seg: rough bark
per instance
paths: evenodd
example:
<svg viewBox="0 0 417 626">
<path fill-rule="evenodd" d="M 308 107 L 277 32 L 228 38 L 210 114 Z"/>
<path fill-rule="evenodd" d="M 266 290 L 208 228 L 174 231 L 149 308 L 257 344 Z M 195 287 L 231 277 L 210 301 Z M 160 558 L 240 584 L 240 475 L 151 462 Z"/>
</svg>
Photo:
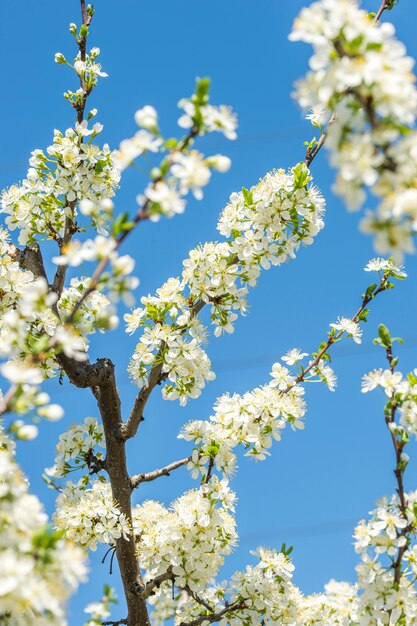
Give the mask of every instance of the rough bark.
<svg viewBox="0 0 417 626">
<path fill-rule="evenodd" d="M 115 379 L 113 362 L 107 360 L 101 360 L 101 366 L 106 376 L 106 381 L 94 389 L 104 428 L 106 443 L 106 468 L 109 475 L 113 497 L 121 511 L 131 523 L 132 518 L 131 501 L 132 487 L 127 469 L 125 443 L 120 437 L 120 429 L 122 422 L 120 406 L 120 401 Z M 122 537 L 116 541 L 116 551 L 128 609 L 127 626 L 149 626 L 149 619 L 147 610 L 146 601 L 141 595 L 144 587 L 135 550 L 135 542 L 132 535 L 128 541 Z"/>
</svg>

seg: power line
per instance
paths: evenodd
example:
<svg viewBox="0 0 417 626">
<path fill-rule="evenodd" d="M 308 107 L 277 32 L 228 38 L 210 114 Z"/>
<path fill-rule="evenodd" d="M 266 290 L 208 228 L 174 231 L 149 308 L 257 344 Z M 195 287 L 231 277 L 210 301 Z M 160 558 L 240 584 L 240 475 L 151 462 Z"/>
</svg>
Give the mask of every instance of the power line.
<svg viewBox="0 0 417 626">
<path fill-rule="evenodd" d="M 325 522 L 320 522 L 302 525 L 298 525 L 266 530 L 260 530 L 255 532 L 243 533 L 240 537 L 239 544 L 242 545 L 250 543 L 255 543 L 259 541 L 272 540 L 281 541 L 285 540 L 287 535 L 294 537 L 304 537 L 334 533 L 354 528 L 358 522 L 359 517 L 355 519 L 336 520 Z"/>
<path fill-rule="evenodd" d="M 265 364 L 271 366 L 273 362 L 280 360 L 276 353 L 265 353 L 248 357 L 239 357 L 228 359 L 214 360 L 212 363 L 214 371 L 221 373 L 254 369 Z M 377 352 L 378 348 L 372 344 L 364 344 L 362 348 L 358 348 L 353 346 L 338 347 L 335 357 L 336 362 L 339 358 L 343 358 L 360 354 L 372 354 Z M 402 352 L 416 349 L 417 336 L 404 338 L 406 344 L 400 348 Z M 59 394 L 66 394 L 75 393 L 77 390 L 73 388 L 68 388 L 59 390 Z M 128 381 L 117 384 L 119 388 L 125 388 L 133 385 Z"/>
</svg>

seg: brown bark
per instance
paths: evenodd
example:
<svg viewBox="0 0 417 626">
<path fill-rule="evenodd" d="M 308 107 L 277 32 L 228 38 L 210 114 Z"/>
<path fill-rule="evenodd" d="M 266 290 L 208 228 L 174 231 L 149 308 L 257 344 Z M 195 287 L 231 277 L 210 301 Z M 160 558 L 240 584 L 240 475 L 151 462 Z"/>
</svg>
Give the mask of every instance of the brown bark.
<svg viewBox="0 0 417 626">
<path fill-rule="evenodd" d="M 108 360 L 102 360 L 102 366 L 106 376 L 106 381 L 94 390 L 102 419 L 106 442 L 106 468 L 109 475 L 113 497 L 121 511 L 130 523 L 132 522 L 131 495 L 132 489 L 129 475 L 127 469 L 125 443 L 119 435 L 122 422 L 119 397 L 114 372 L 114 365 Z M 144 587 L 136 554 L 134 537 L 130 536 L 129 540 L 121 538 L 116 541 L 116 551 L 128 609 L 128 615 L 127 622 L 128 626 L 149 626 L 150 623 L 147 610 L 146 601 L 141 595 Z"/>
</svg>

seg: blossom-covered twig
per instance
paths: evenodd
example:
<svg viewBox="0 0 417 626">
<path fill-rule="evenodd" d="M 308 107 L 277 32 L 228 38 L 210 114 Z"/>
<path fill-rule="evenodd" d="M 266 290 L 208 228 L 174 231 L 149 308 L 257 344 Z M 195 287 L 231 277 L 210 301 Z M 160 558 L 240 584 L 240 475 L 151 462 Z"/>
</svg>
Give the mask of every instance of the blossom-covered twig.
<svg viewBox="0 0 417 626">
<path fill-rule="evenodd" d="M 349 322 L 356 324 L 364 319 L 363 314 L 367 313 L 366 308 L 368 305 L 376 296 L 390 288 L 389 285 L 390 272 L 384 272 L 380 280 L 379 285 L 372 290 L 365 292 L 362 297 L 362 303 L 354 315 L 350 318 L 348 318 Z M 327 340 L 319 350 L 316 356 L 306 368 L 302 370 L 302 371 L 296 379 L 296 384 L 304 381 L 307 374 L 320 363 L 320 362 L 326 355 L 330 347 L 338 341 L 347 330 L 342 328 L 339 332 L 330 332 Z M 289 386 L 285 391 L 288 391 L 293 387 Z"/>
<path fill-rule="evenodd" d="M 238 601 L 226 606 L 219 611 L 211 614 L 202 615 L 194 620 L 187 622 L 181 622 L 179 626 L 199 626 L 205 622 L 214 623 L 220 621 L 223 617 L 238 611 L 246 608 L 245 601 L 240 600 Z"/>
<path fill-rule="evenodd" d="M 328 135 L 328 131 L 330 127 L 336 120 L 336 116 L 333 112 L 330 118 L 325 129 L 321 133 L 320 137 L 313 147 L 307 146 L 305 158 L 305 162 L 308 168 L 309 167 L 320 151 L 325 143 L 327 139 Z M 378 23 L 384 11 L 389 8 L 389 5 L 392 4 L 389 0 L 383 0 L 381 5 L 378 11 L 373 20 L 375 24 Z"/>
<path fill-rule="evenodd" d="M 144 409 L 150 396 L 157 385 L 161 383 L 163 379 L 162 369 L 164 364 L 157 358 L 156 363 L 150 372 L 147 381 L 139 392 L 136 397 L 130 414 L 128 419 L 122 426 L 120 435 L 124 440 L 134 437 L 143 418 Z M 197 316 L 199 312 L 203 309 L 206 304 L 205 300 L 199 299 L 190 309 L 190 315 L 192 318 Z M 163 341 L 158 352 L 160 356 L 165 346 Z"/>
<path fill-rule="evenodd" d="M 111 253 L 102 258 L 96 267 L 92 276 L 88 287 L 76 303 L 64 322 L 68 324 L 72 322 L 77 312 L 83 303 L 97 288 L 99 284 L 101 276 L 110 262 Z M 149 210 L 151 205 L 151 200 L 147 197 L 139 208 L 130 224 L 130 228 L 125 230 L 115 238 L 115 244 L 112 253 L 118 250 L 127 237 L 131 234 L 138 224 L 150 218 L 151 214 Z M 199 130 L 198 127 L 193 126 L 185 137 L 176 148 L 175 152 L 183 152 L 198 134 Z M 154 189 L 163 179 L 163 175 L 159 175 L 151 184 Z"/>
</svg>

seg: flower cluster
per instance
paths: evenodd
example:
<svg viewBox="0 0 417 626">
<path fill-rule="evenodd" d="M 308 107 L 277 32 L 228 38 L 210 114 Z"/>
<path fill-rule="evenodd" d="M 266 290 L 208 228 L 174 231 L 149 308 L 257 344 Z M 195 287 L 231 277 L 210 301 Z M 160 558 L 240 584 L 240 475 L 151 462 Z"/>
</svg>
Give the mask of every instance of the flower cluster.
<svg viewBox="0 0 417 626">
<path fill-rule="evenodd" d="M 0 331 L 0 357 L 11 359 L 1 367 L 2 375 L 14 384 L 39 384 L 44 378 L 52 376 L 56 367 L 54 359 L 56 351 L 61 351 L 69 357 L 79 360 L 85 360 L 85 341 L 74 328 L 60 323 L 59 319 L 52 309 L 57 300 L 57 295 L 50 291 L 45 278 L 41 277 L 25 283 L 25 288 L 16 302 L 10 301 L 6 311 L 2 317 L 2 327 Z M 19 278 L 24 272 L 15 273 Z"/>
<path fill-rule="evenodd" d="M 88 96 L 97 84 L 99 77 L 107 77 L 106 73 L 102 71 L 101 65 L 97 60 L 100 54 L 100 48 L 94 47 L 89 52 L 85 52 L 82 59 L 80 51 L 77 55 L 72 66 L 61 52 L 55 53 L 55 62 L 59 64 L 66 65 L 74 69 L 79 79 L 80 88 L 75 91 L 69 90 L 63 94 L 66 100 L 70 103 L 72 107 L 78 111 L 83 111 Z M 77 32 L 77 24 L 71 23 L 69 28 L 70 32 L 74 37 L 79 46 L 81 41 L 85 42 L 88 35 L 88 29 L 84 23 Z M 87 4 L 90 19 L 94 12 L 92 6 Z M 90 115 L 91 116 L 95 114 L 94 110 Z"/>
<path fill-rule="evenodd" d="M 181 99 L 178 105 L 184 112 L 177 122 L 181 128 L 188 129 L 195 127 L 199 127 L 199 134 L 203 134 L 213 132 L 221 132 L 228 140 L 234 140 L 238 137 L 236 131 L 238 126 L 237 117 L 230 107 L 224 105 L 216 106 L 209 104 L 202 104 L 198 102 L 198 94 L 188 99 Z"/>
<path fill-rule="evenodd" d="M 194 420 L 184 426 L 179 437 L 196 444 L 187 467 L 195 479 L 201 474 L 205 478 L 208 466 L 229 476 L 235 472 L 237 459 L 234 449 L 241 444 L 247 451 L 245 455 L 262 461 L 268 456 L 274 439 L 279 441 L 287 424 L 294 429 L 304 429 L 303 418 L 306 412 L 306 404 L 304 398 L 304 388 L 299 382 L 325 382 L 330 390 L 334 390 L 336 378 L 331 367 L 320 362 L 310 361 L 301 371 L 297 365 L 297 371 L 293 372 L 278 362 L 273 365 L 271 373 L 272 380 L 267 384 L 242 394 L 226 394 L 217 399 L 214 409 L 214 414 L 208 421 Z M 292 365 L 298 364 L 307 355 L 294 348 L 281 359 Z M 298 379 L 302 370 L 303 375 Z"/>
<path fill-rule="evenodd" d="M 358 623 L 360 619 L 364 620 L 366 615 L 375 620 L 379 619 L 381 623 L 401 623 L 397 621 L 403 619 L 405 624 L 413 624 L 417 616 L 417 594 L 414 586 L 415 574 L 414 556 L 417 550 L 416 546 L 410 544 L 410 538 L 415 535 L 417 528 L 416 512 L 417 492 L 404 495 L 407 506 L 405 512 L 397 494 L 389 500 L 385 498 L 378 503 L 378 508 L 372 512 L 368 523 L 362 520 L 355 530 L 355 548 L 361 557 L 361 563 L 357 566 L 358 580 L 358 599 L 352 609 Z M 402 568 L 399 554 L 403 554 L 406 569 Z M 399 564 L 401 568 L 401 575 L 397 577 L 396 570 Z M 382 560 L 385 555 L 388 561 Z"/>
<path fill-rule="evenodd" d="M 170 382 L 163 392 L 168 399 L 180 398 L 184 404 L 187 397 L 197 397 L 205 381 L 213 377 L 208 358 L 202 347 L 206 337 L 206 329 L 196 318 L 196 314 L 203 304 L 209 303 L 216 336 L 233 331 L 238 312 L 245 313 L 248 287 L 256 285 L 261 269 L 267 269 L 294 257 L 301 243 L 310 243 L 323 226 L 324 201 L 319 191 L 309 183 L 311 178 L 305 164 L 298 164 L 289 173 L 279 170 L 270 173 L 249 191 L 245 189 L 241 193 L 233 194 L 219 221 L 218 230 L 228 239 L 220 243 L 209 242 L 192 250 L 183 265 L 182 277 L 168 280 L 155 294 L 141 299 L 142 306 L 126 316 L 127 332 L 133 332 L 140 327 L 144 328 L 142 337 L 135 350 L 129 369 L 130 374 L 139 385 L 143 384 L 149 369 L 159 366 Z"/>
<path fill-rule="evenodd" d="M 133 509 L 133 524 L 134 534 L 141 537 L 138 546 L 138 555 L 141 566 L 145 569 L 145 581 L 170 571 L 175 578 L 175 584 L 179 587 L 187 586 L 197 592 L 203 589 L 214 577 L 223 563 L 224 556 L 230 553 L 237 540 L 235 521 L 231 513 L 235 499 L 234 495 L 227 486 L 227 481 L 213 480 L 197 489 L 187 492 L 180 497 L 168 508 L 154 501 L 146 501 Z"/>
<path fill-rule="evenodd" d="M 109 299 L 104 294 L 97 290 L 93 290 L 82 302 L 78 309 L 78 313 L 75 317 L 74 324 L 83 337 L 94 333 L 98 330 L 103 331 L 117 327 L 119 320 L 114 308 Z M 58 302 L 58 309 L 61 319 L 71 314 L 75 307 L 91 284 L 91 278 L 83 277 L 79 278 L 72 278 L 68 287 L 64 287 L 62 294 Z M 129 279 L 127 283 L 125 281 L 123 289 L 127 289 L 129 284 L 133 277 L 124 276 L 124 280 Z"/>
<path fill-rule="evenodd" d="M 230 200 L 219 219 L 218 230 L 228 240 L 220 243 L 208 243 L 192 251 L 184 264 L 183 278 L 188 284 L 191 296 L 211 303 L 211 318 L 216 327 L 216 334 L 233 331 L 233 323 L 237 316 L 234 311 L 245 312 L 248 286 L 254 286 L 262 269 L 268 269 L 273 265 L 279 265 L 295 255 L 301 243 L 311 244 L 314 237 L 323 227 L 324 200 L 319 191 L 312 185 L 308 185 L 311 179 L 307 167 L 300 163 L 287 173 L 283 170 L 276 170 L 268 174 L 254 187 L 231 195 Z"/>
<path fill-rule="evenodd" d="M 152 614 L 153 622 L 158 625 L 173 617 L 175 624 L 192 622 L 202 615 L 201 599 L 214 615 L 223 611 L 224 623 L 241 623 L 254 626 L 261 621 L 266 624 L 281 624 L 285 626 L 300 626 L 307 622 L 297 621 L 302 595 L 292 582 L 294 567 L 289 558 L 288 551 L 284 550 L 280 552 L 259 547 L 253 554 L 258 557 L 258 562 L 253 566 L 248 565 L 244 571 L 235 572 L 230 581 L 216 585 L 212 584 L 198 593 L 198 599 L 182 592 L 174 598 L 170 598 L 170 588 L 164 584 L 151 601 L 155 608 Z"/>
<path fill-rule="evenodd" d="M 62 537 L 62 533 L 54 533 L 47 527 L 47 517 L 38 499 L 28 493 L 28 483 L 14 460 L 13 446 L 4 434 L 0 431 L 0 512 L 1 522 L 0 545 L 0 611 L 1 621 L 7 626 L 34 626 L 41 624 L 52 626 L 66 626 L 65 605 L 68 598 L 85 578 L 86 570 L 82 553 L 74 544 Z"/>
<path fill-rule="evenodd" d="M 240 444 L 247 450 L 246 455 L 259 460 L 265 459 L 274 439 L 280 441 L 282 431 L 289 422 L 293 428 L 303 428 L 302 420 L 306 411 L 303 386 L 295 384 L 295 378 L 291 376 L 288 370 L 276 363 L 272 373 L 273 379 L 271 383 L 242 394 L 226 394 L 217 399 L 214 409 L 214 414 L 209 421 L 194 420 L 184 425 L 180 438 L 193 442 L 196 446 L 188 466 L 196 479 L 200 473 L 204 476 L 211 461 L 216 469 L 227 475 L 233 474 L 236 468 L 236 455 L 233 450 Z M 277 386 L 277 378 L 274 377 L 278 369 L 286 370 L 285 387 L 292 387 L 284 394 Z M 284 382 L 284 378 L 280 372 L 280 379 Z"/>
<path fill-rule="evenodd" d="M 66 537 L 82 547 L 96 551 L 97 542 L 111 544 L 121 537 L 128 539 L 131 532 L 130 526 L 125 516 L 119 509 L 117 504 L 112 497 L 110 484 L 102 478 L 92 481 L 88 487 L 88 477 L 84 477 L 77 483 L 67 482 L 63 491 L 58 495 L 54 517 L 54 523 L 58 529 L 64 531 Z"/>
<path fill-rule="evenodd" d="M 47 149 L 46 154 L 40 149 L 32 152 L 27 178 L 18 185 L 14 185 L 2 193 L 1 211 L 7 215 L 6 222 L 10 230 L 19 229 L 19 242 L 23 244 L 30 243 L 40 236 L 54 239 L 59 242 L 64 235 L 66 222 L 70 222 L 75 229 L 76 205 L 82 200 L 88 200 L 97 205 L 104 198 L 109 198 L 113 196 L 118 185 L 120 173 L 113 163 L 110 149 L 106 143 L 102 149 L 91 142 L 102 129 L 101 124 L 96 124 L 90 129 L 86 120 L 63 133 L 56 130 L 54 134 L 54 143 Z M 93 226 L 102 226 L 102 223 L 96 223 L 92 217 Z"/>
<path fill-rule="evenodd" d="M 417 438 L 417 369 L 415 369 L 405 377 L 401 372 L 388 369 L 376 369 L 363 376 L 362 383 L 362 392 L 366 393 L 380 387 L 388 398 L 389 409 L 394 402 L 399 414 L 399 422 L 390 424 L 391 431 L 399 440 L 408 441 L 408 437 L 412 435 Z"/>
<path fill-rule="evenodd" d="M 139 284 L 139 278 L 130 275 L 136 265 L 134 259 L 128 255 L 119 256 L 116 249 L 117 243 L 115 238 L 97 235 L 94 240 L 90 239 L 81 242 L 77 239 L 73 240 L 61 249 L 61 254 L 52 260 L 59 266 L 77 266 L 86 261 L 97 261 L 110 264 L 110 272 L 101 272 L 95 291 L 106 289 L 111 301 L 124 300 L 128 306 L 135 302 L 132 293 Z M 103 306 L 97 319 L 101 320 L 102 328 L 114 327 L 117 321 L 112 308 L 105 309 L 110 303 L 103 296 L 95 295 L 88 305 L 84 301 L 84 305 L 88 308 L 84 315 L 77 315 L 82 318 L 87 317 L 86 322 L 89 326 L 88 317 L 92 315 L 88 311 L 97 301 Z M 75 284 L 79 292 L 77 301 L 88 287 L 91 279 L 86 278 L 82 281 Z M 68 297 L 68 291 L 64 294 Z"/>
<path fill-rule="evenodd" d="M 185 197 L 191 191 L 196 199 L 200 200 L 203 196 L 202 190 L 209 182 L 212 170 L 227 172 L 232 162 L 228 157 L 218 154 L 207 157 L 194 148 L 194 138 L 198 135 L 203 135 L 209 132 L 222 131 L 228 139 L 234 139 L 236 135 L 237 119 L 228 107 L 223 105 L 218 107 L 208 104 L 209 96 L 209 83 L 207 79 L 198 79 L 195 92 L 191 98 L 182 100 L 179 105 L 186 111 L 179 121 L 179 126 L 190 130 L 184 139 L 171 138 L 166 140 L 161 136 L 157 111 L 149 104 L 136 112 L 135 120 L 140 128 L 133 137 L 123 140 L 118 150 L 114 152 L 113 161 L 121 172 L 138 158 L 147 153 L 162 153 L 163 157 L 161 162 L 151 170 L 151 181 L 142 194 L 138 195 L 137 200 L 141 208 L 151 220 L 157 221 L 163 215 L 170 217 L 184 211 L 186 203 Z"/>
<path fill-rule="evenodd" d="M 327 131 L 327 144 L 331 153 L 331 164 L 338 169 L 335 191 L 344 197 L 349 208 L 357 208 L 365 201 L 365 188 L 369 187 L 374 194 L 382 198 L 377 212 L 368 214 L 363 223 L 363 229 L 375 235 L 375 244 L 379 252 L 391 251 L 398 256 L 413 249 L 411 236 L 416 232 L 416 134 L 409 131 L 415 121 L 417 113 L 417 92 L 412 71 L 413 60 L 407 56 L 404 45 L 395 38 L 393 26 L 389 23 L 377 24 L 364 11 L 359 9 L 357 0 L 321 0 L 302 10 L 295 22 L 290 39 L 303 41 L 312 44 L 314 53 L 310 61 L 311 70 L 297 85 L 296 96 L 302 107 L 320 111 L 326 109 L 334 112 L 334 118 Z M 320 127 L 324 117 L 321 113 L 311 120 Z"/>
<path fill-rule="evenodd" d="M 96 418 L 87 417 L 82 424 L 74 424 L 59 436 L 59 440 L 56 447 L 55 465 L 47 471 L 49 476 L 62 477 L 73 471 L 86 468 L 90 470 L 97 469 L 100 463 L 103 459 L 103 452 L 95 450 L 96 446 L 105 448 L 103 427 L 98 423 Z"/>
<path fill-rule="evenodd" d="M 194 398 L 198 397 L 207 380 L 213 380 L 214 376 L 209 358 L 202 347 L 206 336 L 205 328 L 191 312 L 188 303 L 183 294 L 184 284 L 177 279 L 169 279 L 157 292 L 156 296 L 143 297 L 140 302 L 145 306 L 125 315 L 129 333 L 141 326 L 145 327 L 140 341 L 136 347 L 128 371 L 137 384 L 143 384 L 149 371 L 158 365 L 167 382 L 163 390 L 164 398 L 171 400 L 179 398 L 181 404 L 185 404 L 189 397 Z"/>
</svg>

